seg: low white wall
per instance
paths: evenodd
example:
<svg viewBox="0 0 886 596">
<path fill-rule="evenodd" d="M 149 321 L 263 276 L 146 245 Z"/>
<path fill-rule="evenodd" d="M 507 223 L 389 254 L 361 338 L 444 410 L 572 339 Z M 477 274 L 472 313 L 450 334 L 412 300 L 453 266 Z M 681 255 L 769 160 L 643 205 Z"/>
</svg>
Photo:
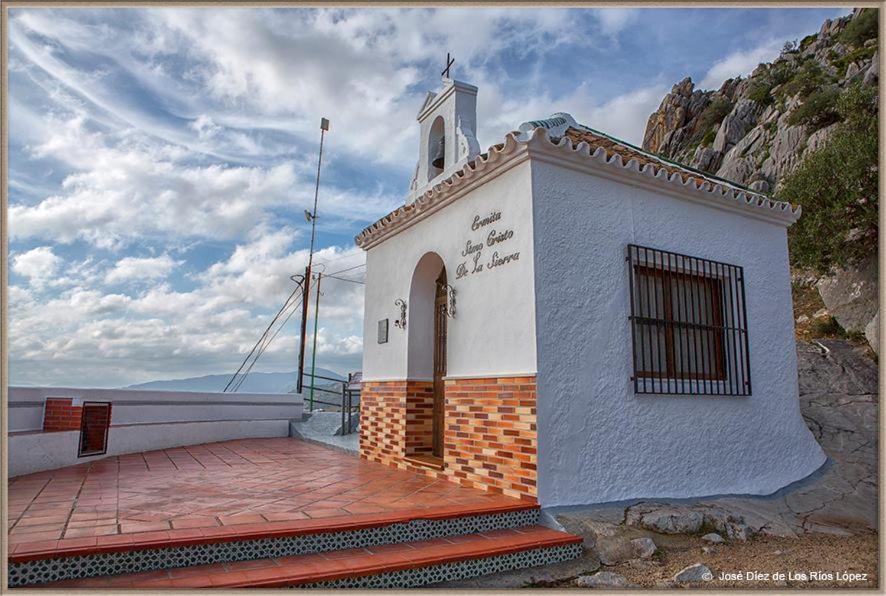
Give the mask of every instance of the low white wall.
<svg viewBox="0 0 886 596">
<path fill-rule="evenodd" d="M 121 454 L 242 438 L 288 436 L 288 421 L 302 416 L 302 396 L 295 394 L 236 394 L 44 387 L 9 387 L 9 475 L 14 476 L 81 463 Z M 49 398 L 71 398 L 77 403 L 84 401 L 112 402 L 112 420 L 109 432 L 107 453 L 99 456 L 77 458 L 79 431 L 43 433 L 42 428 L 44 402 Z"/>
</svg>

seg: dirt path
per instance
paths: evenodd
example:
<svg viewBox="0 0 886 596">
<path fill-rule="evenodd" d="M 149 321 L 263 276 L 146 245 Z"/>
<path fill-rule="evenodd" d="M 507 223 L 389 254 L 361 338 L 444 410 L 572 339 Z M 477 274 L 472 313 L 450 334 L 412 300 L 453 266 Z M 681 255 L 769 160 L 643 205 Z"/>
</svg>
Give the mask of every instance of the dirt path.
<svg viewBox="0 0 886 596">
<path fill-rule="evenodd" d="M 877 587 L 877 534 L 872 534 L 844 537 L 810 534 L 796 538 L 764 537 L 715 547 L 710 554 L 702 552 L 703 541 L 695 537 L 687 537 L 685 545 L 671 544 L 651 561 L 632 561 L 606 568 L 627 578 L 630 582 L 645 588 L 666 586 L 675 574 L 689 565 L 701 563 L 710 568 L 714 579 L 696 586 L 702 588 L 873 588 Z M 558 587 L 570 587 L 572 582 L 562 582 Z M 720 579 L 728 574 L 730 579 Z"/>
</svg>

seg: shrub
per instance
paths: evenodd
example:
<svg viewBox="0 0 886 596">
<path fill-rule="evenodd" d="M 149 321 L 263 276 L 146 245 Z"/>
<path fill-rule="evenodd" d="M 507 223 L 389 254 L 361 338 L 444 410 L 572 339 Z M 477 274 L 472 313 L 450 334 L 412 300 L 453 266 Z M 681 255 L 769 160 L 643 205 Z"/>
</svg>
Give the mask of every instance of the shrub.
<svg viewBox="0 0 886 596">
<path fill-rule="evenodd" d="M 774 86 L 768 78 L 761 78 L 751 83 L 748 90 L 747 97 L 753 101 L 763 106 L 766 106 L 774 102 L 774 98 L 771 91 Z"/>
<path fill-rule="evenodd" d="M 817 34 L 811 34 L 803 38 L 800 42 L 800 51 L 804 50 L 817 39 Z"/>
<path fill-rule="evenodd" d="M 865 47 L 857 48 L 849 52 L 842 57 L 832 61 L 832 63 L 841 73 L 844 72 L 849 65 L 854 62 L 865 60 L 872 58 L 878 48 L 875 45 L 870 47 Z"/>
<path fill-rule="evenodd" d="M 709 131 L 713 130 L 714 137 L 716 134 L 716 130 L 725 117 L 731 112 L 733 105 L 726 97 L 720 96 L 716 96 L 699 115 L 694 133 L 689 142 L 690 145 L 707 144 L 704 139 L 707 139 Z M 710 142 L 714 141 L 712 136 Z"/>
<path fill-rule="evenodd" d="M 803 104 L 794 109 L 787 118 L 787 124 L 792 125 L 809 125 L 815 130 L 834 123 L 839 119 L 836 108 L 839 95 L 839 91 L 834 88 L 826 88 L 812 93 L 806 99 Z"/>
<path fill-rule="evenodd" d="M 778 93 L 783 97 L 791 97 L 799 93 L 801 97 L 805 97 L 814 90 L 830 82 L 830 78 L 821 68 L 818 64 L 813 61 L 807 61 L 797 73 L 783 84 Z"/>
<path fill-rule="evenodd" d="M 716 135 L 717 129 L 711 127 L 704 136 L 701 141 L 700 145 L 704 147 L 711 145 L 715 139 Z"/>
<path fill-rule="evenodd" d="M 875 89 L 856 84 L 846 90 L 838 100 L 836 110 L 842 120 L 826 144 L 805 157 L 801 164 L 786 178 L 775 198 L 803 205 L 803 216 L 788 230 L 792 264 L 824 272 L 832 265 L 845 265 L 877 251 L 878 213 L 878 118 Z M 849 239 L 850 230 L 858 230 L 857 238 Z"/>
<path fill-rule="evenodd" d="M 865 41 L 877 37 L 878 31 L 878 9 L 870 8 L 863 8 L 854 18 L 850 20 L 845 28 L 838 36 L 839 41 L 851 46 L 859 47 L 863 45 Z"/>
</svg>

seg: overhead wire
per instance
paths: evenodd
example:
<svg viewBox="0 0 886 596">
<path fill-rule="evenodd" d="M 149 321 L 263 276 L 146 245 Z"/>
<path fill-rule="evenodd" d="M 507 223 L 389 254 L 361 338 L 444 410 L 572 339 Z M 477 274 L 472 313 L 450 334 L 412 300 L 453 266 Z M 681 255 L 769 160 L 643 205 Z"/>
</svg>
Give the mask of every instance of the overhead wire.
<svg viewBox="0 0 886 596">
<path fill-rule="evenodd" d="M 299 296 L 298 302 L 293 302 L 288 314 L 280 325 L 273 334 L 263 342 L 252 361 L 235 384 L 231 392 L 238 391 L 256 363 L 286 324 L 291 317 L 298 309 L 301 304 L 301 296 Z"/>
<path fill-rule="evenodd" d="M 262 335 L 252 348 L 225 387 L 222 392 L 227 392 L 230 387 L 235 383 L 239 375 L 243 370 L 249 360 L 262 343 L 267 336 L 275 322 L 279 319 L 282 314 L 289 306 L 291 302 L 301 288 L 301 283 L 297 286 L 287 298 L 283 305 L 269 324 Z"/>
<path fill-rule="evenodd" d="M 345 269 L 339 270 L 329 274 L 324 274 L 324 276 L 331 276 L 336 275 L 362 267 L 366 267 L 366 263 L 362 263 Z"/>
</svg>

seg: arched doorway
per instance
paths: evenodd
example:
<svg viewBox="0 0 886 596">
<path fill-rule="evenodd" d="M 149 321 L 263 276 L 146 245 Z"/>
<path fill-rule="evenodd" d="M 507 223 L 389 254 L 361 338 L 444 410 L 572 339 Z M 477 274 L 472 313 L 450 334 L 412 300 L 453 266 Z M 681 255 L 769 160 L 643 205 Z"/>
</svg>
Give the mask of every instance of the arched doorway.
<svg viewBox="0 0 886 596">
<path fill-rule="evenodd" d="M 442 460 L 443 456 L 443 424 L 445 395 L 444 384 L 447 368 L 447 280 L 445 266 L 441 271 L 435 284 L 434 333 L 433 374 L 433 437 L 432 450 L 433 456 Z"/>
<path fill-rule="evenodd" d="M 447 277 L 445 265 L 437 253 L 427 253 L 419 261 L 413 274 L 409 300 L 408 345 L 408 358 L 407 365 L 410 384 L 406 399 L 405 457 L 414 463 L 442 469 L 444 454 L 445 402 L 444 378 L 446 374 L 447 346 Z"/>
</svg>

